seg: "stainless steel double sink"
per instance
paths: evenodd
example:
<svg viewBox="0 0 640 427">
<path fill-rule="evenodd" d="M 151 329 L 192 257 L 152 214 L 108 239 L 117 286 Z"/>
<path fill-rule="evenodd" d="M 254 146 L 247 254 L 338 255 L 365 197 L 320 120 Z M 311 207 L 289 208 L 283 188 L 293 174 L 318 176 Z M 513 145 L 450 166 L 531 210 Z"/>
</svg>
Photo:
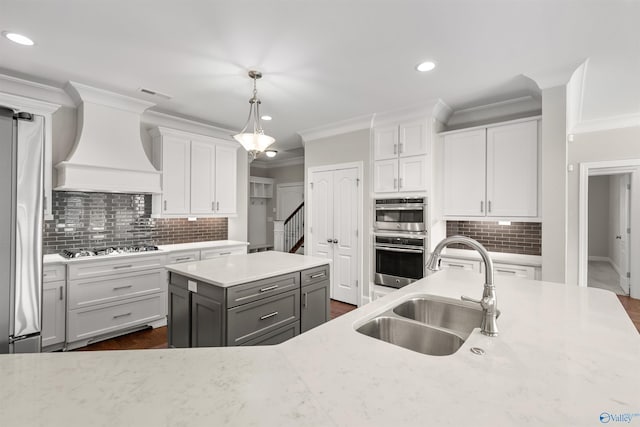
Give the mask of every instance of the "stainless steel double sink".
<svg viewBox="0 0 640 427">
<path fill-rule="evenodd" d="M 401 302 L 397 305 L 375 317 L 356 329 L 360 333 L 410 350 L 429 355 L 440 356 L 452 355 L 460 348 L 474 329 L 480 327 L 482 319 L 483 312 L 478 304 L 432 295 L 420 295 Z"/>
</svg>

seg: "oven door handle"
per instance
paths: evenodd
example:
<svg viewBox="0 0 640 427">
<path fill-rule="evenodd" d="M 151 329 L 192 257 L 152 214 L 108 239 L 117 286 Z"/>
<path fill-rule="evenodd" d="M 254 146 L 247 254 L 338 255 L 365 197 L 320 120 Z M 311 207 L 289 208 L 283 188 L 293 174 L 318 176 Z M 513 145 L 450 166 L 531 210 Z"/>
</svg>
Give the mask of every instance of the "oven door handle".
<svg viewBox="0 0 640 427">
<path fill-rule="evenodd" d="M 376 206 L 376 210 L 384 211 L 385 210 L 419 210 L 424 209 L 425 205 L 404 205 L 398 206 L 389 205 L 385 206 Z"/>
<path fill-rule="evenodd" d="M 407 253 L 424 253 L 424 249 L 408 249 L 398 248 L 383 246 L 376 246 L 375 248 L 376 250 L 380 250 L 392 252 Z"/>
</svg>

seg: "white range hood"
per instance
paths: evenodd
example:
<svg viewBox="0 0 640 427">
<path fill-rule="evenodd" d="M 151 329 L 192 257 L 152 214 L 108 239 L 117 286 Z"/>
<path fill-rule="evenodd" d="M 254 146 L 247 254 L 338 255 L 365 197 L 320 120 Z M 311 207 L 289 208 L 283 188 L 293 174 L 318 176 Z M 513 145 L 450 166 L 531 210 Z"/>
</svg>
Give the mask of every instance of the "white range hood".
<svg viewBox="0 0 640 427">
<path fill-rule="evenodd" d="M 56 165 L 58 172 L 58 184 L 55 190 L 72 191 L 137 193 L 161 193 L 161 174 L 151 164 L 144 151 L 140 135 L 140 120 L 143 112 L 155 104 L 69 81 L 67 90 L 78 106 L 77 135 L 75 145 L 68 158 Z"/>
</svg>

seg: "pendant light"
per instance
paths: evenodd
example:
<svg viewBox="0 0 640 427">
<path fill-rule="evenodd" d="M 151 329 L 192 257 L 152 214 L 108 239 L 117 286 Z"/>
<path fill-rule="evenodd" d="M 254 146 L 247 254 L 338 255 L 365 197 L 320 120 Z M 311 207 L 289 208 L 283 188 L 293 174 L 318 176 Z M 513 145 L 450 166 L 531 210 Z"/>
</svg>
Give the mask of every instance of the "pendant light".
<svg viewBox="0 0 640 427">
<path fill-rule="evenodd" d="M 262 77 L 261 71 L 250 70 L 247 75 L 253 80 L 253 96 L 249 99 L 250 109 L 248 119 L 243 129 L 237 134 L 233 136 L 235 140 L 239 142 L 246 150 L 249 153 L 251 160 L 254 160 L 258 154 L 262 152 L 274 142 L 274 138 L 264 134 L 261 124 L 260 107 L 261 102 L 257 95 L 256 81 Z M 253 126 L 252 131 L 248 132 L 249 126 L 253 120 Z"/>
</svg>

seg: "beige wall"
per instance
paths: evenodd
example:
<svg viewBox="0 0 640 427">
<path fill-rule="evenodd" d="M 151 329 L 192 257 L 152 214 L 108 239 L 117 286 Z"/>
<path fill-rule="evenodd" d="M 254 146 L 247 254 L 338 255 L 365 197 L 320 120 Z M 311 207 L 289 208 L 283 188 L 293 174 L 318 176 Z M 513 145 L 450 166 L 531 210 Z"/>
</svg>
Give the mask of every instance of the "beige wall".
<svg viewBox="0 0 640 427">
<path fill-rule="evenodd" d="M 578 254 L 579 244 L 578 240 L 579 230 L 578 218 L 579 214 L 579 167 L 581 162 L 592 162 L 617 160 L 640 159 L 640 127 L 618 129 L 578 134 L 574 135 L 574 141 L 568 144 L 568 163 L 574 167 L 574 172 L 568 174 L 568 233 L 567 284 L 578 284 Z"/>
<path fill-rule="evenodd" d="M 372 184 L 370 180 L 370 134 L 369 129 L 357 131 L 316 140 L 307 143 L 305 147 L 305 188 L 308 188 L 309 176 L 309 167 L 324 166 L 354 162 L 363 162 L 363 180 L 362 185 L 365 205 L 360 208 L 363 215 L 363 230 L 361 230 L 361 236 L 370 236 L 372 214 L 371 209 L 371 196 Z M 363 263 L 363 275 L 362 294 L 367 302 L 370 294 L 369 283 L 372 275 L 371 268 L 371 242 L 368 237 L 362 237 L 363 246 L 361 250 Z M 304 222 L 308 225 L 308 211 Z M 308 194 L 305 194 L 306 205 L 308 205 Z"/>
</svg>

